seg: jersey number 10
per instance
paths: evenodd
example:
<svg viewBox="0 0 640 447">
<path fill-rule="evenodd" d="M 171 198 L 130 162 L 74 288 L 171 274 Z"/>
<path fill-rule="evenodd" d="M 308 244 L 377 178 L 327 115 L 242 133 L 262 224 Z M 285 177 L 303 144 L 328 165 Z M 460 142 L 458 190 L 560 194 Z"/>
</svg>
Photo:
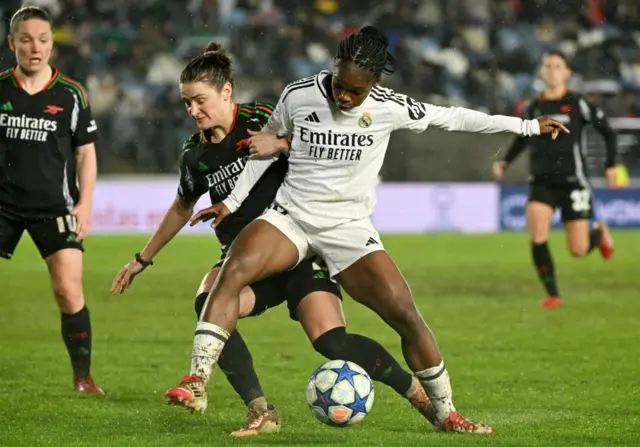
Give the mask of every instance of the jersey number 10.
<svg viewBox="0 0 640 447">
<path fill-rule="evenodd" d="M 62 216 L 57 218 L 56 221 L 59 233 L 76 233 L 77 226 L 76 221 L 76 217 L 71 215 Z"/>
</svg>

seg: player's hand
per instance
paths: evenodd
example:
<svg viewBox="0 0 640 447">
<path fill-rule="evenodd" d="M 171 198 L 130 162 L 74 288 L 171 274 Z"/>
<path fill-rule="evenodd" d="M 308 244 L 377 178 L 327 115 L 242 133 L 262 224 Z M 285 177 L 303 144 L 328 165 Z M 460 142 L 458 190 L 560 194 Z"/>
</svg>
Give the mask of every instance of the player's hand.
<svg viewBox="0 0 640 447">
<path fill-rule="evenodd" d="M 549 116 L 543 116 L 537 119 L 539 124 L 540 130 L 540 135 L 552 133 L 551 134 L 553 141 L 557 138 L 561 131 L 569 134 L 570 132 L 566 127 L 559 122 L 555 120 Z"/>
<path fill-rule="evenodd" d="M 116 276 L 113 281 L 111 290 L 112 294 L 123 294 L 125 290 L 129 288 L 137 274 L 141 273 L 145 268 L 145 267 L 134 259 L 124 266 L 121 270 Z"/>
<path fill-rule="evenodd" d="M 617 176 L 617 169 L 614 167 L 610 167 L 612 168 L 607 168 L 605 172 L 605 177 L 606 183 L 608 188 L 616 188 L 618 187 Z"/>
<path fill-rule="evenodd" d="M 213 222 L 211 224 L 211 228 L 215 228 L 224 218 L 230 214 L 229 210 L 224 203 L 221 202 L 212 206 L 201 210 L 190 218 L 190 226 L 194 226 L 199 222 L 205 222 L 213 219 Z"/>
<path fill-rule="evenodd" d="M 505 170 L 507 166 L 507 162 L 503 160 L 498 161 L 494 162 L 493 167 L 493 175 L 495 180 L 499 182 L 503 179 L 504 173 Z"/>
<path fill-rule="evenodd" d="M 287 154 L 289 149 L 289 144 L 287 140 L 276 135 L 266 132 L 259 132 L 248 130 L 249 135 L 251 136 L 249 141 L 250 157 L 252 159 L 266 159 L 276 154 L 281 153 Z"/>
<path fill-rule="evenodd" d="M 85 239 L 88 235 L 90 231 L 91 227 L 91 216 L 92 208 L 91 204 L 78 203 L 75 207 L 71 210 L 70 215 L 74 216 L 76 220 L 76 242 L 80 242 Z"/>
</svg>

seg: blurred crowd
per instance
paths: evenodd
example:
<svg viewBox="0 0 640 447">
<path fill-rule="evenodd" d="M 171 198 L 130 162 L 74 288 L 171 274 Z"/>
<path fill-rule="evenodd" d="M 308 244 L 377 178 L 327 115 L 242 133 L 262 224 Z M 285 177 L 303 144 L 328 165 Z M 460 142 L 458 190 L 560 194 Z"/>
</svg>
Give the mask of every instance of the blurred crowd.
<svg viewBox="0 0 640 447">
<path fill-rule="evenodd" d="M 3 20 L 0 40 L 6 37 L 9 17 L 23 2 L 48 8 L 55 21 L 56 48 L 55 65 L 87 87 L 92 107 L 101 128 L 100 161 L 102 172 L 174 172 L 181 143 L 194 129 L 182 106 L 176 87 L 182 65 L 215 38 L 234 55 L 237 100 L 275 100 L 286 83 L 329 67 L 337 41 L 366 24 L 374 24 L 387 32 L 400 67 L 385 83 L 421 100 L 439 104 L 463 105 L 493 113 L 517 114 L 523 100 L 541 89 L 535 75 L 542 54 L 548 49 L 560 49 L 568 55 L 575 71 L 571 86 L 595 97 L 611 116 L 640 117 L 640 0 L 371 0 L 364 2 L 349 0 L 32 0 L 27 2 L 2 0 L 0 10 Z M 5 42 L 1 42 L 0 68 L 8 68 L 15 62 Z"/>
</svg>

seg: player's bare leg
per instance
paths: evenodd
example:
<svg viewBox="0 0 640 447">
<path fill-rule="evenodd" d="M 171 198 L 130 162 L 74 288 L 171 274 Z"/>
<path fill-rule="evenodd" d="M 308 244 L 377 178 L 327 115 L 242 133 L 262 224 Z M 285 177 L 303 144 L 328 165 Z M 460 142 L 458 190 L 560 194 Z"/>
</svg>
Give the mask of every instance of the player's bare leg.
<svg viewBox="0 0 640 447">
<path fill-rule="evenodd" d="M 417 308 L 408 285 L 395 264 L 385 251 L 375 251 L 361 258 L 338 275 L 338 279 L 343 287 L 354 299 L 373 310 L 401 336 L 403 354 L 408 365 L 420 380 L 435 409 L 435 424 L 439 429 L 449 432 L 478 433 L 487 434 L 495 432 L 487 425 L 472 422 L 460 415 L 456 410 L 452 401 L 452 391 L 448 373 L 434 337 Z"/>
<path fill-rule="evenodd" d="M 540 280 L 543 284 L 547 293 L 547 298 L 540 303 L 543 308 L 552 308 L 559 307 L 562 303 L 557 285 L 553 260 L 548 245 L 549 233 L 554 209 L 546 203 L 532 201 L 528 203 L 526 211 L 528 228 L 530 236 L 533 262 Z"/>
<path fill-rule="evenodd" d="M 589 220 L 585 219 L 579 219 L 565 222 L 565 228 L 567 247 L 571 254 L 576 257 L 584 257 L 591 253 L 595 248 L 599 248 L 603 258 L 608 260 L 613 256 L 614 250 L 614 245 L 613 240 L 607 226 L 602 222 L 597 222 L 591 228 Z"/>
<path fill-rule="evenodd" d="M 206 408 L 206 387 L 214 367 L 231 334 L 235 329 L 239 315 L 240 293 L 247 286 L 259 280 L 287 270 L 296 264 L 299 256 L 296 246 L 277 228 L 264 220 L 258 219 L 249 224 L 236 238 L 230 248 L 228 256 L 209 295 L 195 333 L 191 362 L 191 370 L 189 375 L 184 377 L 179 386 L 168 391 L 164 396 L 171 402 L 181 400 L 183 405 L 190 410 L 203 412 Z"/>
<path fill-rule="evenodd" d="M 82 251 L 75 249 L 64 249 L 56 252 L 47 257 L 46 261 L 50 275 L 50 281 L 54 297 L 61 312 L 61 326 L 62 336 L 68 351 L 72 363 L 75 391 L 98 394 L 105 394 L 94 382 L 90 374 L 91 358 L 91 326 L 89 312 L 85 304 L 82 286 Z"/>
<path fill-rule="evenodd" d="M 248 410 L 245 422 L 240 429 L 230 433 L 235 437 L 243 437 L 276 432 L 280 430 L 280 418 L 277 410 L 273 405 L 268 404 L 255 370 L 251 354 L 240 333 L 236 330 L 232 333 L 221 354 L 218 365 L 231 385 L 244 402 Z M 221 267 L 214 267 L 204 277 L 197 292 L 195 304 L 196 316 L 200 317 L 209 293 L 213 286 Z M 239 317 L 243 318 L 249 316 L 255 307 L 256 297 L 251 287 L 245 287 L 240 294 L 240 302 Z"/>
<path fill-rule="evenodd" d="M 309 294 L 302 299 L 297 309 L 297 317 L 306 333 L 315 350 L 329 360 L 343 360 L 355 362 L 368 373 L 372 380 L 380 382 L 390 387 L 403 397 L 431 423 L 435 424 L 435 411 L 419 380 L 403 369 L 392 355 L 382 346 L 374 340 L 359 334 L 347 333 L 341 302 L 336 295 L 326 292 L 317 291 Z"/>
</svg>

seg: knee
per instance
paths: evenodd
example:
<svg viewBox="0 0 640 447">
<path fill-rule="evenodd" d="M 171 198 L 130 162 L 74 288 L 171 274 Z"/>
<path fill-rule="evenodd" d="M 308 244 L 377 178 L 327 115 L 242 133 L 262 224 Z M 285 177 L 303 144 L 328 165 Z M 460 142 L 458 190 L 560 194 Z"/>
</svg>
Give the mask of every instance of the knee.
<svg viewBox="0 0 640 447">
<path fill-rule="evenodd" d="M 580 242 L 571 241 L 568 245 L 568 249 L 570 253 L 574 257 L 583 257 L 587 255 L 589 251 L 589 244 Z"/>
<path fill-rule="evenodd" d="M 52 278 L 52 289 L 54 296 L 59 308 L 66 313 L 74 314 L 84 306 L 84 297 L 83 297 L 81 281 L 77 280 L 72 277 L 60 277 L 56 278 Z"/>
<path fill-rule="evenodd" d="M 315 350 L 317 352 L 329 360 L 335 360 L 344 359 L 344 354 L 347 341 L 347 333 L 345 327 L 337 327 L 326 332 L 321 335 L 312 343 Z"/>
</svg>

